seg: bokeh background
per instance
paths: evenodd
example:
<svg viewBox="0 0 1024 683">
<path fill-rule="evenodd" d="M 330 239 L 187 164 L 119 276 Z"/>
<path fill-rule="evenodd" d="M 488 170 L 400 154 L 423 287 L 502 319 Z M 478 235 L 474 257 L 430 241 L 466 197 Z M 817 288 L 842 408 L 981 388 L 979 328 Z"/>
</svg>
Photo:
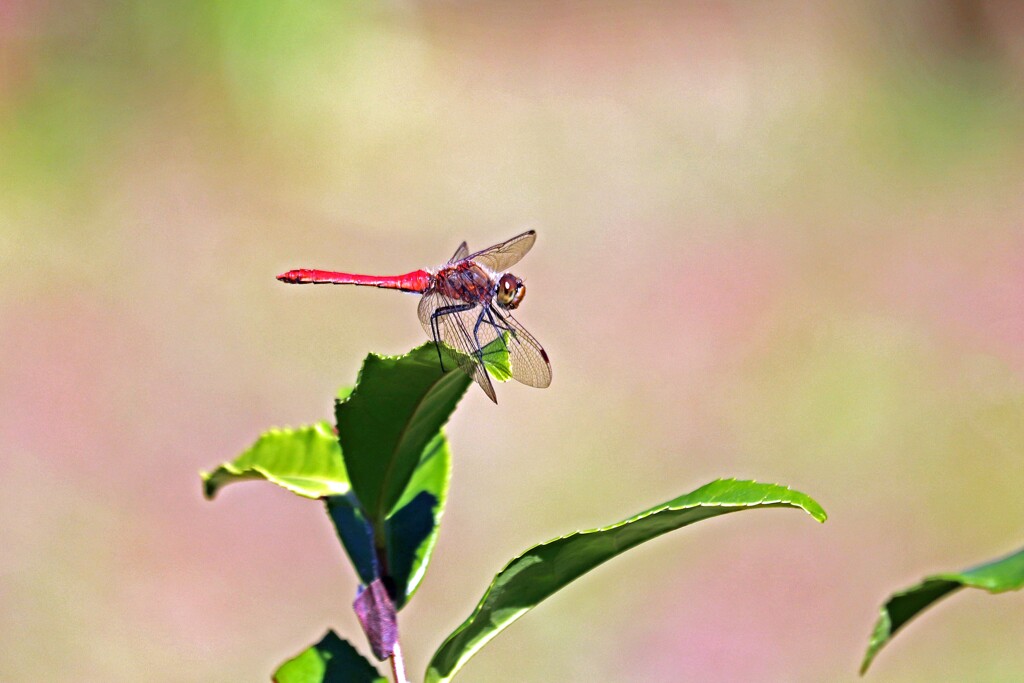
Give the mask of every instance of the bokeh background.
<svg viewBox="0 0 1024 683">
<path fill-rule="evenodd" d="M 273 276 L 295 266 L 396 273 L 443 262 L 464 238 L 477 249 L 534 226 L 540 240 L 519 269 L 530 290 L 519 317 L 545 343 L 555 367 L 550 390 L 501 385 L 497 407 L 474 389 L 449 425 L 456 468 L 436 559 L 416 599 L 403 614 L 403 640 L 415 678 L 443 636 L 468 614 L 496 570 L 522 549 L 573 529 L 609 523 L 724 475 L 779 481 L 813 494 L 832 515 L 826 526 L 786 510 L 728 517 L 664 537 L 600 568 L 516 623 L 467 665 L 462 681 L 853 681 L 879 606 L 888 593 L 935 571 L 962 568 L 1020 547 L 1024 534 L 1024 13 L 1013 0 L 821 2 L 358 2 L 5 0 L 0 5 L 0 673 L 2 681 L 259 681 L 331 626 L 366 650 L 349 607 L 357 585 L 320 507 L 265 484 L 231 487 L 214 503 L 202 501 L 197 473 L 241 452 L 264 428 L 328 418 L 335 388 L 352 382 L 367 351 L 400 353 L 423 341 L 413 297 L 375 290 L 284 287 Z M 959 594 L 911 625 L 877 660 L 868 681 L 1024 681 L 1024 595 Z"/>
</svg>

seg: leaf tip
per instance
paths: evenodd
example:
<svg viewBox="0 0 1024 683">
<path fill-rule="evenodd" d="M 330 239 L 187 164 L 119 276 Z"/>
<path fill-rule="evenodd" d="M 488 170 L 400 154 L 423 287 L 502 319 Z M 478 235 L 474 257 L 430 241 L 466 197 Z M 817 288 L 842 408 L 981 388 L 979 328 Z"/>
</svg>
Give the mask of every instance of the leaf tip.
<svg viewBox="0 0 1024 683">
<path fill-rule="evenodd" d="M 212 500 L 214 499 L 219 488 L 214 479 L 216 472 L 212 472 L 200 471 L 199 474 L 203 489 L 203 495 L 206 500 Z"/>
<path fill-rule="evenodd" d="M 804 508 L 818 523 L 825 523 L 828 519 L 828 515 L 822 506 L 812 499 L 808 498 L 808 500 L 812 505 Z"/>
<path fill-rule="evenodd" d="M 888 642 L 892 634 L 892 621 L 888 609 L 888 602 L 880 608 L 880 613 L 859 670 L 859 675 L 864 676 L 881 648 Z"/>
</svg>

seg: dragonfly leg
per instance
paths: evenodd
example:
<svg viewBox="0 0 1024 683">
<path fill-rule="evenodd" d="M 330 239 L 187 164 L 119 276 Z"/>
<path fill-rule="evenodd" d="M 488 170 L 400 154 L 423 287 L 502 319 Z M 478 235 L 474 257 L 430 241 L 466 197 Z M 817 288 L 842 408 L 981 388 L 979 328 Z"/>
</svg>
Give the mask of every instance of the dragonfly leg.
<svg viewBox="0 0 1024 683">
<path fill-rule="evenodd" d="M 517 339 L 517 334 L 515 329 L 509 325 L 507 321 L 500 311 L 492 307 L 490 309 L 490 314 L 496 317 L 502 322 L 501 326 L 492 322 L 497 327 L 510 333 L 511 339 Z"/>
<path fill-rule="evenodd" d="M 474 326 L 473 334 L 474 336 L 474 341 L 476 349 L 475 354 L 479 362 L 483 363 L 483 349 L 479 339 L 479 329 L 485 318 L 489 313 L 489 307 L 484 306 L 481 311 Z"/>
<path fill-rule="evenodd" d="M 485 311 L 489 324 L 493 326 L 496 329 L 508 332 L 514 337 L 515 335 L 515 331 L 505 324 L 499 324 L 495 319 L 495 315 L 498 311 L 493 310 L 493 307 L 488 307 Z M 502 341 L 503 345 L 507 352 L 508 348 L 504 334 L 499 334 L 499 337 Z"/>
<path fill-rule="evenodd" d="M 440 337 L 438 327 L 438 323 L 436 317 L 437 311 L 435 311 L 430 318 L 431 335 L 434 342 L 442 372 L 444 372 L 444 365 L 440 347 Z"/>
<path fill-rule="evenodd" d="M 444 371 L 444 365 L 440 347 L 441 342 L 440 329 L 440 317 L 463 312 L 473 308 L 476 304 L 464 303 L 440 307 L 432 313 L 430 318 L 431 330 L 437 350 L 442 371 Z"/>
</svg>

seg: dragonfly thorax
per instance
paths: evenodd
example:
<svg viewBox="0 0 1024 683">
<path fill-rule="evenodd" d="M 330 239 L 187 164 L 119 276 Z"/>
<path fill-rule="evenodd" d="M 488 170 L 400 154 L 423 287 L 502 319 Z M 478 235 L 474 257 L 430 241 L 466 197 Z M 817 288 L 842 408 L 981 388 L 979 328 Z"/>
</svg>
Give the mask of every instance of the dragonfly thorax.
<svg viewBox="0 0 1024 683">
<path fill-rule="evenodd" d="M 509 273 L 502 275 L 498 282 L 495 295 L 496 303 L 503 309 L 513 310 L 518 307 L 525 295 L 525 286 L 521 279 Z"/>
<path fill-rule="evenodd" d="M 489 302 L 494 296 L 496 291 L 493 276 L 478 265 L 470 262 L 463 262 L 453 266 L 441 269 L 434 277 L 433 287 L 440 293 L 450 299 L 475 304 Z"/>
</svg>

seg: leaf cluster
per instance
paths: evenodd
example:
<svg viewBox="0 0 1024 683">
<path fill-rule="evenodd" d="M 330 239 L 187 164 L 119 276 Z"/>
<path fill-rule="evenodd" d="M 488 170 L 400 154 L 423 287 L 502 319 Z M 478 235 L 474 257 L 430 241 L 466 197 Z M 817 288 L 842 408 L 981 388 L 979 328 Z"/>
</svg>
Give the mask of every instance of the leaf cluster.
<svg viewBox="0 0 1024 683">
<path fill-rule="evenodd" d="M 202 475 L 205 495 L 212 499 L 228 483 L 257 479 L 268 481 L 306 498 L 321 500 L 361 584 L 353 606 L 364 628 L 372 653 L 381 660 L 392 656 L 397 638 L 397 613 L 411 600 L 430 562 L 446 500 L 451 470 L 451 455 L 443 428 L 472 380 L 452 362 L 441 368 L 433 344 L 425 344 L 398 358 L 370 354 L 364 362 L 354 389 L 341 391 L 335 405 L 335 427 L 321 421 L 304 427 L 269 430 L 236 459 Z M 826 513 L 810 497 L 778 485 L 736 480 L 720 480 L 611 525 L 573 533 L 536 546 L 510 561 L 496 576 L 471 614 L 445 639 L 429 663 L 425 679 L 435 683 L 450 680 L 476 651 L 527 611 L 596 566 L 652 538 L 702 520 L 746 509 L 788 506 L 802 509 L 823 522 Z M 329 631 L 324 638 L 281 666 L 274 677 L 279 683 L 382 680 L 375 668 L 346 641 Z M 484 352 L 488 368 L 497 379 L 507 379 L 508 356 L 498 341 Z"/>
<path fill-rule="evenodd" d="M 423 344 L 402 357 L 367 355 L 354 388 L 342 390 L 335 402 L 334 425 L 322 421 L 296 428 L 270 429 L 238 457 L 201 476 L 205 495 L 212 500 L 227 483 L 263 479 L 305 498 L 321 501 L 361 584 L 353 605 L 373 654 L 378 660 L 395 659 L 398 646 L 398 613 L 412 599 L 430 563 L 447 497 L 453 459 L 443 429 L 472 381 L 454 361 L 441 366 L 434 344 Z M 468 617 L 444 639 L 428 664 L 424 677 L 428 683 L 449 682 L 474 654 L 522 615 L 590 570 L 650 539 L 697 522 L 744 510 L 783 507 L 802 509 L 821 523 L 827 518 L 823 509 L 809 496 L 780 485 L 723 478 L 610 525 L 570 533 L 531 548 L 510 560 L 496 575 Z M 962 572 L 936 575 L 891 596 L 882 609 L 860 671 L 864 673 L 878 652 L 911 619 L 944 596 L 969 586 L 995 593 L 1024 587 L 1024 549 L 1020 552 Z M 318 642 L 280 666 L 273 679 L 279 683 L 372 682 L 387 680 L 349 643 L 330 631 Z M 484 361 L 494 378 L 508 379 L 508 355 L 499 339 L 485 350 Z"/>
</svg>

